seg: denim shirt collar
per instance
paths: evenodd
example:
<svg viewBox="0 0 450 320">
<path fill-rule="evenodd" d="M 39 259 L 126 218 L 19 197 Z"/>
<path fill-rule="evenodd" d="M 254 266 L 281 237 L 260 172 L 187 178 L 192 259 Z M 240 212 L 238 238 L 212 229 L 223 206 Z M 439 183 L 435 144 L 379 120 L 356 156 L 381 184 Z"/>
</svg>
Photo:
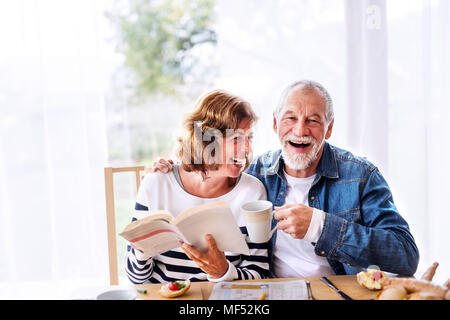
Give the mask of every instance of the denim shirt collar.
<svg viewBox="0 0 450 320">
<path fill-rule="evenodd" d="M 338 167 L 335 155 L 331 149 L 330 144 L 325 141 L 322 156 L 319 162 L 316 172 L 316 180 L 322 176 L 329 178 L 339 178 Z M 278 174 L 281 178 L 284 175 L 283 170 L 284 166 L 284 162 L 281 150 L 276 156 L 272 164 L 267 170 L 267 174 Z"/>
<path fill-rule="evenodd" d="M 318 165 L 316 172 L 317 172 L 316 176 L 323 176 L 329 178 L 339 178 L 339 175 L 338 166 L 335 154 L 332 150 L 331 147 L 328 142 L 325 141 L 324 146 L 323 153 Z"/>
</svg>

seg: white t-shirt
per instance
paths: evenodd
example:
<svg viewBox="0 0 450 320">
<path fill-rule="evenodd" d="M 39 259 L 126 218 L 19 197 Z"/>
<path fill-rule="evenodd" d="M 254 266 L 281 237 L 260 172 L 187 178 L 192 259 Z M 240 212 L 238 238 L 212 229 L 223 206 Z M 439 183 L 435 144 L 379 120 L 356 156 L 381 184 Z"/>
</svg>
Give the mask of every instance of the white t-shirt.
<svg viewBox="0 0 450 320">
<path fill-rule="evenodd" d="M 210 202 L 221 200 L 225 201 L 230 208 L 239 226 L 245 226 L 245 221 L 240 212 L 240 206 L 247 202 L 255 200 L 266 200 L 267 198 L 265 187 L 258 179 L 243 172 L 235 187 L 227 193 L 221 196 L 213 198 L 203 198 L 190 194 L 183 189 L 177 181 L 173 172 L 166 174 L 159 172 L 146 175 L 142 182 L 136 201 L 137 202 L 148 207 L 148 210 L 166 210 L 172 213 L 174 217 L 186 210 L 195 206 Z"/>
<path fill-rule="evenodd" d="M 246 239 L 250 248 L 250 256 L 225 252 L 229 265 L 228 271 L 220 279 L 212 278 L 199 270 L 197 265 L 184 254 L 181 248 L 175 248 L 165 253 L 152 257 L 147 254 L 132 249 L 127 251 L 125 269 L 129 279 L 132 283 L 165 282 L 185 279 L 219 281 L 227 281 L 231 280 L 261 278 L 261 270 L 269 271 L 268 256 L 268 249 L 250 244 L 247 235 Z M 218 200 L 223 200 L 228 204 L 237 223 L 241 227 L 245 226 L 245 222 L 240 212 L 240 206 L 248 201 L 261 200 L 267 200 L 267 195 L 264 185 L 256 178 L 243 172 L 234 189 L 223 195 L 215 198 L 202 198 L 192 195 L 185 191 L 177 181 L 173 171 L 167 174 L 156 172 L 145 176 L 141 184 L 136 201 L 140 208 L 134 211 L 134 218 L 139 219 L 147 215 L 149 210 L 167 210 L 175 216 L 194 206 Z"/>
<path fill-rule="evenodd" d="M 317 242 L 322 231 L 325 215 L 323 211 L 314 208 L 312 219 L 304 239 L 296 239 L 282 231 L 278 230 L 273 256 L 273 268 L 275 276 L 280 278 L 293 277 L 298 277 L 321 276 L 335 274 L 325 257 L 321 257 L 315 254 L 314 247 L 310 242 Z M 284 171 L 287 183 L 285 204 L 293 204 L 298 203 L 308 206 L 308 194 L 314 180 L 315 176 L 304 178 L 298 178 L 290 176 Z"/>
</svg>

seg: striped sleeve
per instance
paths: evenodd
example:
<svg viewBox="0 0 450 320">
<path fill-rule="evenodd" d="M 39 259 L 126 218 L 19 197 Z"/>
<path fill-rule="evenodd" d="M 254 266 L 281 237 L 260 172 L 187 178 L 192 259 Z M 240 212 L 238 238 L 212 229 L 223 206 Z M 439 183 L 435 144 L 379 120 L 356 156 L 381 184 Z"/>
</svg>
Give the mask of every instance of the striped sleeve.
<svg viewBox="0 0 450 320">
<path fill-rule="evenodd" d="M 238 280 L 259 279 L 270 278 L 268 256 L 269 242 L 261 243 L 253 243 L 249 240 L 246 227 L 240 227 L 242 233 L 246 235 L 246 239 L 250 250 L 250 255 L 227 256 L 228 260 L 236 266 L 238 276 Z"/>
<path fill-rule="evenodd" d="M 133 284 L 141 284 L 147 282 L 151 277 L 153 272 L 154 266 L 154 262 L 152 258 L 144 253 L 137 251 L 128 244 L 127 249 L 125 266 L 125 270 L 128 278 Z M 136 202 L 135 209 L 135 214 L 132 219 L 132 222 L 137 220 L 136 216 L 144 214 L 148 211 L 148 207 L 142 205 Z"/>
</svg>

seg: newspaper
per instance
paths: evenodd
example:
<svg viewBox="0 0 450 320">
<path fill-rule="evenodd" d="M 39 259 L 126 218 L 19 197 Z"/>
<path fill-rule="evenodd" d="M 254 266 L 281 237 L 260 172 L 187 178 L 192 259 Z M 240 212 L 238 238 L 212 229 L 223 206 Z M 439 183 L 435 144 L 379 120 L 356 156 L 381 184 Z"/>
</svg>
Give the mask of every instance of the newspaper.
<svg viewBox="0 0 450 320">
<path fill-rule="evenodd" d="M 212 292 L 208 300 L 289 300 L 312 300 L 311 292 L 309 282 L 306 280 L 294 280 L 290 281 L 256 282 L 221 282 L 214 285 Z"/>
</svg>

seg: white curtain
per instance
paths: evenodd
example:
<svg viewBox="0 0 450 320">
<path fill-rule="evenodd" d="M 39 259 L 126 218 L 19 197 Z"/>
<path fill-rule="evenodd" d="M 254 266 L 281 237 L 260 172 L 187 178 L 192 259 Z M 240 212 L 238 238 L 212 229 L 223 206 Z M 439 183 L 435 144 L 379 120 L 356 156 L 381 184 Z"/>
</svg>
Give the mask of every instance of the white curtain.
<svg viewBox="0 0 450 320">
<path fill-rule="evenodd" d="M 369 159 L 376 164 L 382 173 L 386 176 L 388 175 L 388 140 L 389 136 L 388 123 L 388 37 L 386 15 L 386 0 L 346 0 L 346 33 L 347 69 L 346 69 L 349 128 L 348 135 L 348 145 L 353 152 Z"/>
<path fill-rule="evenodd" d="M 104 118 L 102 48 L 99 41 L 102 37 L 99 19 L 102 14 L 99 1 L 19 0 L 0 2 L 0 255 L 0 298 L 54 298 L 66 296 L 77 285 L 84 283 L 108 283 L 107 251 L 104 200 L 103 168 L 107 160 L 106 140 Z"/>
<path fill-rule="evenodd" d="M 437 282 L 443 283 L 450 275 L 450 251 L 448 247 L 450 236 L 448 229 L 450 225 L 450 212 L 447 199 L 450 192 L 448 163 L 450 163 L 450 89 L 450 1 L 419 0 L 409 1 L 387 1 L 389 50 L 389 156 L 390 178 L 394 191 L 395 200 L 410 224 L 420 250 L 421 260 L 419 267 L 419 274 L 434 261 L 441 263 L 435 276 Z"/>
<path fill-rule="evenodd" d="M 397 0 L 393 1 L 379 0 L 346 0 L 347 46 L 348 116 L 350 127 L 348 144 L 351 150 L 370 159 L 379 167 L 394 191 L 394 198 L 401 213 L 408 221 L 419 248 L 421 258 L 417 275 L 421 275 L 435 260 L 441 264 L 436 275 L 436 282 L 444 282 L 450 271 L 450 251 L 445 247 L 450 240 L 446 230 L 450 223 L 446 200 L 450 190 L 445 182 L 450 176 L 446 167 L 450 151 L 448 123 L 450 119 L 449 90 L 450 86 L 449 73 L 450 5 L 448 1 L 417 0 L 411 1 Z"/>
</svg>

